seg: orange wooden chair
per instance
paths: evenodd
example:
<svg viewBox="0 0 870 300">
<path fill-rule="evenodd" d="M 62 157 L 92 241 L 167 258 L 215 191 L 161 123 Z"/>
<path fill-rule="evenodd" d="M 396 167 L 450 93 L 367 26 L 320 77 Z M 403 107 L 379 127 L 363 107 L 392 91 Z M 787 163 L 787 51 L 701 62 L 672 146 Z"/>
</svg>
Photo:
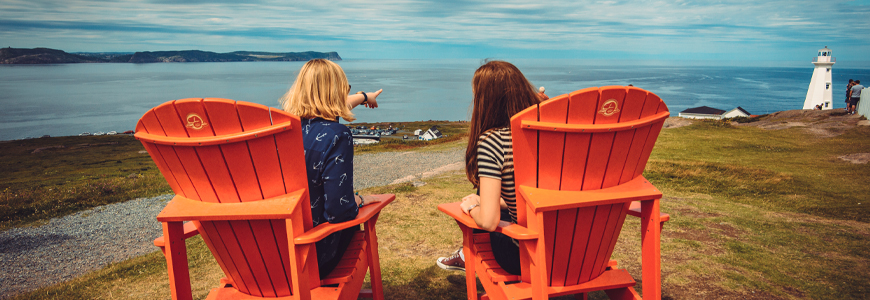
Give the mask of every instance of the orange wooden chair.
<svg viewBox="0 0 870 300">
<path fill-rule="evenodd" d="M 610 86 L 601 88 L 590 88 L 559 96 L 523 111 L 511 118 L 517 194 L 518 224 L 500 225 L 496 230 L 519 241 L 522 276 L 511 275 L 500 268 L 493 258 L 488 234 L 474 234 L 471 229 L 479 228 L 472 218 L 462 213 L 458 202 L 439 205 L 439 209 L 454 218 L 462 229 L 468 299 L 478 299 L 475 274 L 479 277 L 486 292 L 480 299 L 545 299 L 549 297 L 574 294 L 577 299 L 586 299 L 586 292 L 604 290 L 611 299 L 641 299 L 634 289 L 635 282 L 625 269 L 618 269 L 610 258 L 626 215 L 630 214 L 641 217 L 643 280 L 643 293 L 646 299 L 660 299 L 660 232 L 663 222 L 670 217 L 659 212 L 659 199 L 663 195 L 641 175 L 665 120 L 669 115 L 668 109 L 658 96 L 635 87 Z"/>
<path fill-rule="evenodd" d="M 156 218 L 162 223 L 164 235 L 154 242 L 166 254 L 172 299 L 192 299 L 185 239 L 200 234 L 226 276 L 217 288 L 210 292 L 208 299 L 244 299 L 267 298 L 292 299 L 356 299 L 360 297 L 383 299 L 375 226 L 380 210 L 394 199 L 394 195 L 374 195 L 383 201 L 362 207 L 355 220 L 337 224 L 323 224 L 313 228 L 299 118 L 285 112 L 257 104 L 210 98 L 169 101 L 149 111 L 138 121 L 135 137 L 141 141 L 176 195 Z M 331 233 L 363 223 L 364 230 L 359 231 L 336 269 L 320 280 L 314 243 Z M 371 272 L 371 290 L 361 290 L 367 270 Z"/>
</svg>

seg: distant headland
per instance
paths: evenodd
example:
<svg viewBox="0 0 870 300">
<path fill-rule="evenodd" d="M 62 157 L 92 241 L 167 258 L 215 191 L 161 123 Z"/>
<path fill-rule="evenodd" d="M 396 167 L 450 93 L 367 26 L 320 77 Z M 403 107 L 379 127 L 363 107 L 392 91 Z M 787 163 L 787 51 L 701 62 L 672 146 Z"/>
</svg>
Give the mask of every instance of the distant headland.
<svg viewBox="0 0 870 300">
<path fill-rule="evenodd" d="M 219 53 L 197 50 L 167 51 L 147 51 L 131 53 L 127 52 L 92 52 L 68 53 L 62 50 L 46 48 L 29 48 L 0 48 L 0 64 L 52 64 L 75 63 L 148 63 L 171 62 L 227 62 L 250 61 L 305 61 L 318 58 L 336 61 L 342 60 L 337 52 L 288 52 L 284 53 L 241 51 L 225 53 Z"/>
</svg>

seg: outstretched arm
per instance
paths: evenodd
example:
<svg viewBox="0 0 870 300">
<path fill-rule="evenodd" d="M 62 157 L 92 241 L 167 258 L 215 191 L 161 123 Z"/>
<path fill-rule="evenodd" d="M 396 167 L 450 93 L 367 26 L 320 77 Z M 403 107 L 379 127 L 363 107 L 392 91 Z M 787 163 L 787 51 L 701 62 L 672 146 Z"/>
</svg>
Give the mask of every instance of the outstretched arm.
<svg viewBox="0 0 870 300">
<path fill-rule="evenodd" d="M 352 109 L 361 104 L 367 99 L 365 106 L 371 108 L 377 108 L 378 106 L 377 102 L 377 98 L 381 93 L 384 90 L 383 89 L 370 93 L 366 93 L 365 95 L 361 94 L 354 94 L 348 96 L 346 102 L 348 106 Z"/>
</svg>

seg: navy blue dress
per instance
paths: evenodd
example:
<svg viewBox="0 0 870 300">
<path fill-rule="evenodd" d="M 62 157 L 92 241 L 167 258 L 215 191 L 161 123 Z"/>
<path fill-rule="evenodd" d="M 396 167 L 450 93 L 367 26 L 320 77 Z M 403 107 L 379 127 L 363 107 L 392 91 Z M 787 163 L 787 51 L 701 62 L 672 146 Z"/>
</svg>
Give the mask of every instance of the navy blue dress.
<svg viewBox="0 0 870 300">
<path fill-rule="evenodd" d="M 302 119 L 303 144 L 304 148 L 312 216 L 314 226 L 325 223 L 340 223 L 354 219 L 358 213 L 358 207 L 354 198 L 353 183 L 353 141 L 351 133 L 347 127 L 334 121 L 330 121 L 320 118 Z M 325 276 L 334 269 L 348 245 L 353 233 L 360 228 L 356 226 L 340 232 L 336 232 L 316 243 L 318 261 L 321 278 Z"/>
</svg>

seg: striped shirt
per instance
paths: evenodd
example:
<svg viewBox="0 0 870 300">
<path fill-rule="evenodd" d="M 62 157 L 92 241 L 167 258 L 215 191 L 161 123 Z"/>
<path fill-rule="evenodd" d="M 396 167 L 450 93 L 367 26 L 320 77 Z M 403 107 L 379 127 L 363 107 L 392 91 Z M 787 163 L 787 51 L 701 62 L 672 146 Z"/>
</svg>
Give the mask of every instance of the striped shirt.
<svg viewBox="0 0 870 300">
<path fill-rule="evenodd" d="M 501 196 L 506 202 L 513 223 L 517 223 L 516 192 L 515 188 L 513 154 L 512 145 L 512 137 L 509 127 L 490 130 L 483 133 L 480 138 L 477 151 L 478 177 L 486 177 L 501 180 Z"/>
</svg>

